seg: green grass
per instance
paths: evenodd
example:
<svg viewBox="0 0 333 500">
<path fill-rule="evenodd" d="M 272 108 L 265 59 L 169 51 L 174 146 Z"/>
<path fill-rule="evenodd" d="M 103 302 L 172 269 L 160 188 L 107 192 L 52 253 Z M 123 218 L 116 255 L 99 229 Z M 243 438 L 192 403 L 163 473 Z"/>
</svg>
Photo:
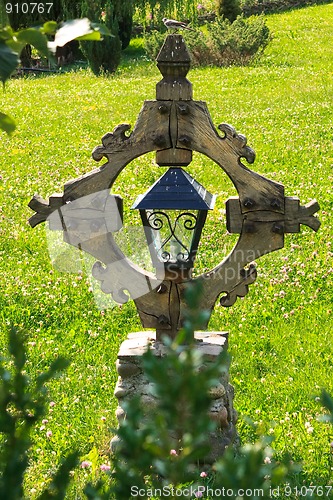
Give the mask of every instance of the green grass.
<svg viewBox="0 0 333 500">
<path fill-rule="evenodd" d="M 226 121 L 246 136 L 258 155 L 252 169 L 285 184 L 287 196 L 299 196 L 303 205 L 314 197 L 319 201 L 322 226 L 317 234 L 304 227 L 301 234 L 285 235 L 285 249 L 257 260 L 259 275 L 246 297 L 227 310 L 216 306 L 209 329 L 229 330 L 232 357 L 231 378 L 236 390 L 235 405 L 241 416 L 248 415 L 269 431 L 273 427 L 277 437 L 274 446 L 279 454 L 287 452 L 304 463 L 304 482 L 328 485 L 333 463 L 329 448 L 330 429 L 315 419 L 322 411 L 315 398 L 323 387 L 333 393 L 332 346 L 332 252 L 333 160 L 332 145 L 333 63 L 330 48 L 333 42 L 333 8 L 331 4 L 270 16 L 267 21 L 274 37 L 261 60 L 249 68 L 195 69 L 188 75 L 194 87 L 194 99 L 206 100 L 215 125 Z M 26 479 L 27 498 L 33 498 L 61 456 L 74 447 L 80 448 L 83 458 L 98 451 L 97 465 L 107 461 L 108 444 L 115 426 L 113 389 L 116 381 L 115 361 L 120 343 L 129 332 L 141 329 L 134 305 L 115 306 L 103 313 L 97 308 L 85 274 L 66 274 L 52 268 L 49 257 L 45 229 L 42 225 L 32 230 L 26 221 L 32 214 L 27 205 L 32 195 L 37 192 L 46 198 L 55 192 L 61 192 L 65 182 L 95 168 L 96 164 L 91 158 L 91 150 L 101 142 L 101 137 L 120 123 L 135 123 L 144 99 L 155 99 L 155 83 L 161 78 L 157 68 L 145 60 L 139 45 L 133 42 L 121 67 L 112 78 L 96 78 L 87 70 L 59 75 L 11 80 L 1 98 L 1 110 L 17 119 L 18 129 L 12 140 L 2 135 L 1 149 L 0 270 L 1 279 L 0 316 L 2 353 L 6 351 L 6 333 L 11 322 L 26 331 L 30 374 L 33 379 L 59 354 L 72 361 L 67 373 L 50 384 L 50 401 L 54 401 L 43 429 L 40 425 L 35 430 L 30 469 Z M 205 231 L 200 262 L 201 269 L 215 265 L 234 244 L 235 238 L 227 235 L 222 211 L 227 197 L 236 193 L 229 180 L 206 158 L 194 154 L 194 165 L 190 170 L 210 191 L 219 195 L 217 206 Z M 137 160 L 122 173 L 119 180 L 125 201 L 125 215 L 129 216 L 131 202 L 161 174 L 151 156 Z M 81 469 L 75 473 L 75 481 L 68 498 L 82 498 L 81 485 L 91 473 Z M 252 439 L 252 431 L 240 417 L 239 430 L 242 440 Z M 310 422 L 313 432 L 307 432 L 305 422 Z M 52 438 L 46 438 L 46 430 L 52 430 Z"/>
</svg>

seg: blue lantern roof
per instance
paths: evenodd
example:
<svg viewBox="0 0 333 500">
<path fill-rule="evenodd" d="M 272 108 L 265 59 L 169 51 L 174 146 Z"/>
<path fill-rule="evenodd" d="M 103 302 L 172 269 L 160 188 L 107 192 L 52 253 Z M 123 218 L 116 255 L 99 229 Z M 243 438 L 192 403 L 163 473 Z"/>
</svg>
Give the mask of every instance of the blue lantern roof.
<svg viewBox="0 0 333 500">
<path fill-rule="evenodd" d="M 150 209 L 193 210 L 209 210 L 214 208 L 216 196 L 209 193 L 206 189 L 184 170 L 178 167 L 171 167 L 168 171 L 161 176 L 143 195 L 139 195 L 131 209 Z"/>
</svg>

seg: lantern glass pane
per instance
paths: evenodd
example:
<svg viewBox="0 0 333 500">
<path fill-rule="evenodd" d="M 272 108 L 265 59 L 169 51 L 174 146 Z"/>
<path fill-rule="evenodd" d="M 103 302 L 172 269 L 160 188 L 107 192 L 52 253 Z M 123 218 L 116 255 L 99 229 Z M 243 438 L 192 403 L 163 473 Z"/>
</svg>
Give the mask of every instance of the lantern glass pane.
<svg viewBox="0 0 333 500">
<path fill-rule="evenodd" d="M 177 210 L 168 211 L 154 210 L 151 211 L 147 210 L 146 214 L 148 223 L 151 230 L 153 246 L 159 260 L 165 263 L 184 263 L 188 262 L 192 256 L 192 243 L 198 224 L 198 211 L 188 212 Z"/>
</svg>

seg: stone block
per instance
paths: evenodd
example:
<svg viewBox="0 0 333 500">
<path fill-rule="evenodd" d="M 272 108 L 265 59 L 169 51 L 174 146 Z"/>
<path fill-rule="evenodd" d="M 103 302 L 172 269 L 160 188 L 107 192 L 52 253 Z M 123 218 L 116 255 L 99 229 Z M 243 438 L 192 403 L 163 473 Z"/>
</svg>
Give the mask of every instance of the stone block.
<svg viewBox="0 0 333 500">
<path fill-rule="evenodd" d="M 129 362 L 125 362 L 120 359 L 117 359 L 116 366 L 118 374 L 123 378 L 127 378 L 137 374 L 141 372 L 142 371 L 140 367 L 137 364 Z"/>
<path fill-rule="evenodd" d="M 119 376 L 114 393 L 118 401 L 118 407 L 116 411 L 116 416 L 119 422 L 126 417 L 123 407 L 123 403 L 135 395 L 139 395 L 144 409 L 144 422 L 157 409 L 158 401 L 152 394 L 151 385 L 142 371 L 141 360 L 143 354 L 149 347 L 156 357 L 164 357 L 167 352 L 163 343 L 156 340 L 156 334 L 152 331 L 130 333 L 127 338 L 120 346 L 117 363 L 117 369 Z M 235 425 L 238 416 L 233 407 L 234 389 L 229 383 L 229 376 L 227 370 L 221 374 L 217 385 L 209 390 L 212 402 L 209 412 L 210 417 L 216 421 L 217 425 L 215 432 L 209 434 L 207 438 L 211 447 L 211 453 L 205 459 L 205 463 L 212 463 L 223 454 L 225 448 L 238 440 Z M 207 364 L 215 361 L 222 351 L 227 351 L 228 337 L 227 332 L 195 332 L 195 348 L 203 354 L 203 370 Z M 111 451 L 114 452 L 119 444 L 118 438 L 114 437 L 111 443 Z M 170 443 L 176 438 L 170 433 Z"/>
</svg>

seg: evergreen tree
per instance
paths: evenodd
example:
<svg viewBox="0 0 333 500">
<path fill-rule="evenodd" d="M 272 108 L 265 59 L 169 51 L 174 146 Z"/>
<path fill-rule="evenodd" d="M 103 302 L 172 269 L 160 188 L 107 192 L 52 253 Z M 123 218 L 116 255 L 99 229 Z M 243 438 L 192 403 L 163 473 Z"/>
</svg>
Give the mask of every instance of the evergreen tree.
<svg viewBox="0 0 333 500">
<path fill-rule="evenodd" d="M 60 0 L 62 8 L 62 20 L 69 20 L 81 18 L 81 6 L 80 2 L 74 2 L 71 0 Z"/>
<path fill-rule="evenodd" d="M 242 14 L 241 13 L 240 3 L 239 0 L 218 0 L 218 15 L 224 18 L 229 20 L 232 24 L 234 22 L 238 15 Z"/>
<path fill-rule="evenodd" d="M 121 42 L 118 35 L 119 27 L 111 0 L 104 2 L 100 0 L 82 0 L 81 7 L 81 16 L 89 18 L 92 22 L 104 22 L 107 28 L 109 29 L 113 36 L 107 36 L 101 41 L 97 42 L 89 41 L 81 42 L 80 47 L 90 66 L 94 74 L 98 75 L 115 71 L 119 64 L 121 55 Z"/>
<path fill-rule="evenodd" d="M 71 0 L 59 0 L 62 5 L 63 18 L 68 20 L 87 16 L 90 19 L 99 22 L 103 20 L 104 16 L 100 17 L 102 12 L 106 12 L 112 8 L 112 20 L 108 20 L 114 27 L 118 26 L 118 32 L 116 33 L 119 37 L 121 41 L 123 49 L 127 47 L 131 39 L 133 10 L 133 0 L 81 0 L 81 2 L 74 2 Z M 90 17 L 86 15 L 88 11 L 90 13 Z"/>
<path fill-rule="evenodd" d="M 117 2 L 113 0 L 112 4 L 116 7 L 114 13 L 117 18 L 119 29 L 119 35 L 122 45 L 122 49 L 125 49 L 129 45 L 131 38 L 133 22 L 133 0 L 128 0 L 120 2 Z"/>
</svg>

